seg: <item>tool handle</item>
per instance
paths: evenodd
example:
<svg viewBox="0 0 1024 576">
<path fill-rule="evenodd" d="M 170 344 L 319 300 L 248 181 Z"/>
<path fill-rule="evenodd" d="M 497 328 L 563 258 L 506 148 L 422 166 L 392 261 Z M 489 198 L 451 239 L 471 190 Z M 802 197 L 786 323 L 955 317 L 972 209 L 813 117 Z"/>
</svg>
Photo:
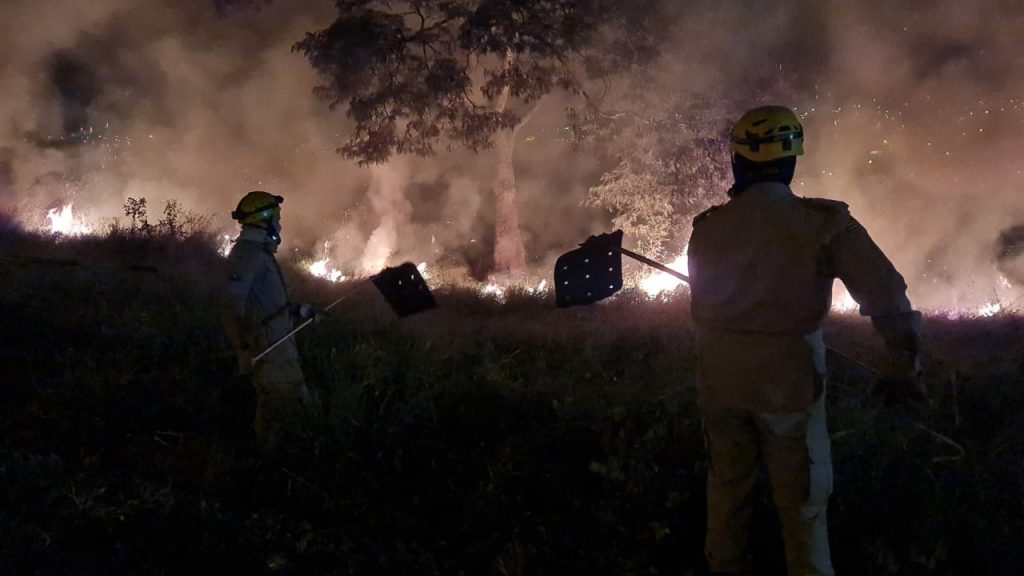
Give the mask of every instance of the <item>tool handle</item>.
<svg viewBox="0 0 1024 576">
<path fill-rule="evenodd" d="M 259 360 L 282 343 L 313 322 L 314 318 L 309 318 L 286 335 L 272 344 L 266 349 L 258 355 L 253 358 L 253 363 Z M 352 292 L 348 292 L 331 303 L 324 308 L 325 311 L 329 310 L 349 296 Z"/>
<path fill-rule="evenodd" d="M 285 341 L 292 337 L 296 333 L 304 328 L 314 320 L 311 318 L 305 321 L 286 335 L 272 344 L 266 349 L 251 360 L 254 364 L 263 357 Z"/>
<path fill-rule="evenodd" d="M 689 277 L 666 266 L 658 262 L 627 249 L 619 247 L 618 249 L 622 254 L 673 276 L 688 284 L 690 281 Z"/>
</svg>

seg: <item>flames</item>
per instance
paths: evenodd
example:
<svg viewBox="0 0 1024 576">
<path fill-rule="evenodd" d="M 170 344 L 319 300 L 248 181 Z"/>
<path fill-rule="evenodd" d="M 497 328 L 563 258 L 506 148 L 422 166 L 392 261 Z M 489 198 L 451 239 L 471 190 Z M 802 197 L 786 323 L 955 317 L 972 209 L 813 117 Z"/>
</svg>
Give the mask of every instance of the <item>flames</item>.
<svg viewBox="0 0 1024 576">
<path fill-rule="evenodd" d="M 48 210 L 46 216 L 50 223 L 48 232 L 55 235 L 72 237 L 92 234 L 93 230 L 82 217 L 75 215 L 73 211 L 73 203 L 68 203 L 61 207 Z"/>
<path fill-rule="evenodd" d="M 38 230 L 56 237 L 78 237 L 96 234 L 97 227 L 74 209 L 73 203 L 69 203 L 46 211 L 44 223 Z M 1001 297 L 973 306 L 960 306 L 947 309 L 934 309 L 929 312 L 952 319 L 985 318 L 1019 313 L 1011 297 Z M 548 279 L 542 279 L 511 285 L 492 282 L 477 284 L 467 280 L 467 285 L 472 286 L 482 296 L 505 302 L 513 292 L 536 297 L 546 297 L 549 291 Z M 654 271 L 641 279 L 632 287 L 651 299 L 679 297 L 679 287 L 685 283 L 672 275 L 659 271 Z M 329 244 L 325 242 L 321 247 L 321 257 L 304 264 L 305 269 L 312 276 L 336 283 L 346 282 L 358 275 L 364 276 L 380 270 L 366 270 L 359 274 L 345 274 L 330 255 Z M 841 283 L 837 283 L 833 292 L 832 313 L 848 314 L 857 312 L 859 306 Z M 666 266 L 688 275 L 687 247 L 670 262 Z M 229 234 L 218 234 L 218 252 L 223 256 L 227 256 L 233 243 L 233 236 Z M 1013 285 L 1001 275 L 997 283 L 1004 289 L 1000 293 L 1013 289 Z M 430 279 L 427 262 L 420 262 L 417 268 L 425 279 Z M 364 258 L 358 263 L 352 263 L 356 268 L 365 267 L 367 263 Z M 387 263 L 380 261 L 380 269 Z"/>
<path fill-rule="evenodd" d="M 231 235 L 227 234 L 221 234 L 220 237 L 218 252 L 221 256 L 226 258 L 229 254 L 232 247 L 234 241 Z"/>
<path fill-rule="evenodd" d="M 985 305 L 980 308 L 977 313 L 979 317 L 991 317 L 1001 312 L 1002 308 L 1001 303 L 993 302 Z"/>
<path fill-rule="evenodd" d="M 492 298 L 500 302 L 505 302 L 512 291 L 518 291 L 530 296 L 543 297 L 547 295 L 548 291 L 548 280 L 542 279 L 535 285 L 524 283 L 510 285 L 506 285 L 493 282 L 486 283 L 477 289 L 478 293 L 483 296 Z"/>
<path fill-rule="evenodd" d="M 650 298 L 655 298 L 663 294 L 673 293 L 679 286 L 683 285 L 683 281 L 665 272 L 657 271 L 640 281 L 639 288 Z M 688 276 L 688 244 L 683 250 L 681 254 L 669 263 L 667 267 Z"/>
<path fill-rule="evenodd" d="M 335 283 L 344 281 L 348 279 L 342 272 L 331 265 L 331 258 L 324 258 L 310 263 L 307 268 L 308 272 L 312 275 L 316 277 L 325 279 Z"/>
<path fill-rule="evenodd" d="M 332 258 L 329 256 L 324 256 L 323 258 L 310 262 L 305 266 L 308 273 L 315 277 L 321 278 L 334 283 L 340 283 L 354 278 L 346 275 L 332 263 Z M 417 265 L 417 269 L 424 279 L 429 279 L 430 275 L 428 271 L 426 262 L 421 262 Z M 325 242 L 325 249 L 328 245 Z"/>
<path fill-rule="evenodd" d="M 840 283 L 836 283 L 833 289 L 833 293 L 831 310 L 835 313 L 847 314 L 856 313 L 859 309 L 859 304 L 853 298 L 845 287 Z"/>
</svg>

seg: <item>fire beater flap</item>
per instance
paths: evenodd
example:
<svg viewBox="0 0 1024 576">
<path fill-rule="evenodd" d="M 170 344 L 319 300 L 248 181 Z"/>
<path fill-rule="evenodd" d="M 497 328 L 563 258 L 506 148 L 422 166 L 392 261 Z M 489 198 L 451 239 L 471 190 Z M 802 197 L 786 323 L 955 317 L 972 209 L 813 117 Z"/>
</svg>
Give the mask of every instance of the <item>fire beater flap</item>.
<svg viewBox="0 0 1024 576">
<path fill-rule="evenodd" d="M 610 296 L 622 288 L 623 282 L 622 276 L 621 249 L 623 233 L 620 229 L 610 233 L 591 236 L 578 248 L 560 256 L 556 262 L 554 274 L 556 297 L 556 306 L 561 307 L 591 304 Z"/>
<path fill-rule="evenodd" d="M 414 264 L 409 261 L 396 267 L 388 267 L 372 277 L 372 282 L 382 294 L 387 302 L 400 318 L 436 307 L 436 303 L 425 281 Z"/>
</svg>

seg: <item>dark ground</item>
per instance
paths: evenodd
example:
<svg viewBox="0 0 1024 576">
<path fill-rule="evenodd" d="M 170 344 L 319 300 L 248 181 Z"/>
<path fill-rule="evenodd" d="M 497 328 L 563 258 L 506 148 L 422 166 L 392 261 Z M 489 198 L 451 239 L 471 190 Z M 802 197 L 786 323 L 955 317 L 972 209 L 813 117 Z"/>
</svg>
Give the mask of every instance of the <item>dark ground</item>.
<svg viewBox="0 0 1024 576">
<path fill-rule="evenodd" d="M 550 301 L 514 294 L 504 306 L 467 291 L 438 291 L 439 309 L 398 322 L 371 289 L 361 288 L 329 318 L 298 337 L 308 380 L 323 401 L 324 421 L 311 424 L 306 459 L 273 463 L 260 460 L 245 429 L 252 396 L 236 381 L 213 303 L 219 258 L 205 241 L 119 237 L 54 242 L 10 232 L 0 238 L 0 375 L 0 574 L 496 574 L 701 574 L 706 458 L 693 391 L 692 344 L 685 301 L 651 302 L 627 295 L 590 308 L 556 310 Z M 829 513 L 834 560 L 839 575 L 1024 574 L 1024 394 L 1020 379 L 1024 322 L 1014 317 L 953 321 L 928 318 L 926 346 L 934 359 L 929 379 L 936 407 L 928 410 L 871 407 L 866 394 L 871 377 L 852 363 L 835 362 L 829 403 L 837 484 Z M 848 354 L 871 362 L 880 356 L 868 324 L 856 318 L 838 318 L 828 325 L 829 342 Z M 755 538 L 759 575 L 782 574 L 778 530 L 762 489 Z M 296 300 L 327 303 L 339 288 L 288 269 Z"/>
</svg>

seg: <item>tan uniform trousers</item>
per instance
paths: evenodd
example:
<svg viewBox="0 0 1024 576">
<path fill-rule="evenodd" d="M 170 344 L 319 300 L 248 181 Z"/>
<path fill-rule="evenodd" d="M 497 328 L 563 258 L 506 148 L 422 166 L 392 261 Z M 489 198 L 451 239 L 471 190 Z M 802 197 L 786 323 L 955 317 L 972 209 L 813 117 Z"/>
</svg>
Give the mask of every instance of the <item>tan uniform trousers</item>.
<svg viewBox="0 0 1024 576">
<path fill-rule="evenodd" d="M 789 576 L 833 575 L 827 535 L 826 508 L 832 489 L 832 473 L 829 438 L 826 425 L 825 398 L 823 393 L 818 401 L 804 411 L 785 413 L 760 413 L 736 407 L 704 407 L 704 419 L 710 462 L 707 486 L 708 518 L 706 553 L 711 571 L 746 574 L 751 571 L 748 544 L 752 503 L 751 495 L 758 477 L 759 464 L 763 462 L 767 470 L 784 537 Z"/>
<path fill-rule="evenodd" d="M 302 438 L 308 437 L 314 413 L 313 403 L 302 372 L 299 356 L 294 342 L 289 340 L 273 350 L 257 363 L 253 375 L 253 383 L 257 393 L 257 402 L 255 418 L 255 434 L 262 447 L 270 453 L 287 453 L 295 450 Z"/>
</svg>

